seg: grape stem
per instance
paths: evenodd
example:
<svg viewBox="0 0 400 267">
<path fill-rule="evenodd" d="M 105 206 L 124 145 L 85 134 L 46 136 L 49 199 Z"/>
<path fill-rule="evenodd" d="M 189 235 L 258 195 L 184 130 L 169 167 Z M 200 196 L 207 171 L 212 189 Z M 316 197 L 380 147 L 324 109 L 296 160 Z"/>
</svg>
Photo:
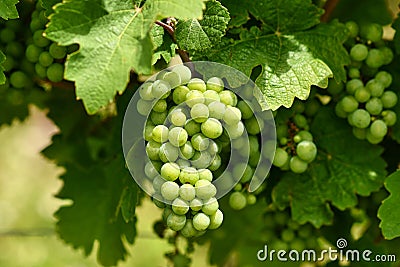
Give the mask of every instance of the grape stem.
<svg viewBox="0 0 400 267">
<path fill-rule="evenodd" d="M 333 11 L 334 11 L 336 7 L 340 0 L 328 0 L 325 4 L 324 6 L 325 12 L 321 17 L 321 22 L 327 22 L 329 21 Z"/>
<path fill-rule="evenodd" d="M 170 25 L 170 20 L 167 21 L 168 23 L 163 22 L 159 20 L 158 19 L 155 23 L 160 26 L 164 28 L 172 38 L 175 43 L 176 43 L 176 40 L 174 35 L 174 31 L 175 31 L 174 27 Z M 190 62 L 189 54 L 184 50 L 178 48 L 177 51 L 183 62 Z"/>
</svg>

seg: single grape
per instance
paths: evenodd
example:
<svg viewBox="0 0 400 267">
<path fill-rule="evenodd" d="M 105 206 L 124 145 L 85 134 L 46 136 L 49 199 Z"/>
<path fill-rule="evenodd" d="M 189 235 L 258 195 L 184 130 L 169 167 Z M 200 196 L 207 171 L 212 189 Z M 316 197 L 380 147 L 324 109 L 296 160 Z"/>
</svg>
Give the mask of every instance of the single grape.
<svg viewBox="0 0 400 267">
<path fill-rule="evenodd" d="M 383 94 L 384 90 L 384 85 L 377 80 L 376 79 L 372 79 L 366 83 L 366 89 L 368 89 L 373 97 L 379 97 Z"/>
<path fill-rule="evenodd" d="M 56 43 L 52 43 L 49 48 L 49 52 L 52 57 L 56 59 L 63 59 L 66 55 L 66 47 L 62 46 L 58 46 Z"/>
<path fill-rule="evenodd" d="M 180 232 L 184 237 L 189 238 L 196 236 L 199 232 L 194 228 L 193 223 L 191 219 L 187 219 L 186 222 L 185 226 L 180 230 Z M 182 264 L 183 267 L 186 263 L 186 259 L 184 264 Z M 174 261 L 175 266 L 179 266 L 181 265 L 177 265 Z"/>
<path fill-rule="evenodd" d="M 397 94 L 392 91 L 385 91 L 381 97 L 382 104 L 384 108 L 390 108 L 394 107 L 397 103 L 398 99 Z"/>
<path fill-rule="evenodd" d="M 298 132 L 293 138 L 293 142 L 294 140 L 297 144 L 298 143 L 302 141 L 313 141 L 313 137 L 312 134 L 308 131 L 303 130 L 303 131 Z"/>
<path fill-rule="evenodd" d="M 180 158 L 179 159 L 178 158 L 176 162 L 182 170 L 184 168 L 186 167 L 190 167 L 191 165 L 191 163 L 187 160 Z"/>
<path fill-rule="evenodd" d="M 390 110 L 384 110 L 381 114 L 383 118 L 383 120 L 386 124 L 387 126 L 391 126 L 395 125 L 396 121 L 397 121 L 397 117 L 396 113 Z"/>
<path fill-rule="evenodd" d="M 381 40 L 382 38 L 383 33 L 383 29 L 381 25 L 375 23 L 372 23 L 368 24 L 362 25 L 360 32 L 360 35 L 361 37 L 371 41 L 372 42 L 377 42 Z"/>
<path fill-rule="evenodd" d="M 214 118 L 208 118 L 206 121 L 201 124 L 201 131 L 204 135 L 205 136 L 209 138 L 214 139 L 218 138 L 222 134 L 223 130 L 222 123 L 221 125 L 220 121 Z"/>
<path fill-rule="evenodd" d="M 188 94 L 190 90 L 185 86 L 182 85 L 175 88 L 172 94 L 173 100 L 175 104 L 180 104 L 186 101 L 187 94 Z"/>
<path fill-rule="evenodd" d="M 168 113 L 166 111 L 159 113 L 160 112 L 151 111 L 150 116 L 151 121 L 156 125 L 162 125 L 165 121 L 167 119 Z M 147 115 L 148 113 L 144 114 L 142 115 Z"/>
<path fill-rule="evenodd" d="M 311 98 L 313 99 L 309 99 L 306 103 L 306 108 L 304 112 L 307 117 L 314 117 L 318 112 L 321 106 L 321 102 L 316 98 Z"/>
<path fill-rule="evenodd" d="M 190 202 L 190 209 L 196 212 L 201 210 L 201 209 L 203 205 L 203 201 L 197 198 L 195 198 L 191 201 Z"/>
<path fill-rule="evenodd" d="M 207 90 L 206 85 L 204 81 L 198 78 L 193 78 L 188 82 L 187 87 L 191 90 L 196 90 L 201 92 L 202 93 L 206 91 Z"/>
<path fill-rule="evenodd" d="M 33 40 L 34 44 L 38 46 L 39 47 L 45 47 L 49 45 L 50 43 L 50 41 L 43 36 L 44 31 L 42 30 L 38 30 L 34 32 L 33 36 Z"/>
<path fill-rule="evenodd" d="M 155 126 L 152 132 L 152 134 L 153 140 L 159 143 L 163 143 L 168 141 L 169 132 L 168 128 L 164 125 L 158 125 L 156 126 Z"/>
<path fill-rule="evenodd" d="M 179 110 L 175 110 L 171 113 L 170 118 L 170 120 L 173 125 L 178 126 L 184 126 L 186 122 L 186 118 L 187 120 L 185 113 Z"/>
<path fill-rule="evenodd" d="M 362 44 L 357 44 L 351 48 L 350 53 L 350 57 L 354 60 L 358 61 L 362 61 L 366 59 L 368 55 L 368 49 L 366 45 Z"/>
<path fill-rule="evenodd" d="M 384 62 L 384 56 L 382 52 L 378 49 L 374 48 L 368 52 L 368 55 L 365 62 L 368 67 L 373 68 L 378 68 L 382 66 Z"/>
<path fill-rule="evenodd" d="M 145 175 L 150 179 L 153 180 L 157 175 L 158 177 L 158 172 L 151 161 L 150 161 L 146 163 L 144 171 L 145 171 Z"/>
<path fill-rule="evenodd" d="M 161 187 L 161 194 L 166 200 L 170 200 L 171 201 L 178 197 L 179 195 L 179 185 L 176 183 L 172 181 L 167 181 L 163 183 Z"/>
<path fill-rule="evenodd" d="M 383 88 L 387 88 L 391 85 L 392 81 L 392 75 L 389 73 L 385 71 L 379 71 L 375 76 L 375 80 L 382 84 L 385 87 Z"/>
<path fill-rule="evenodd" d="M 240 210 L 244 208 L 247 204 L 247 200 L 244 194 L 240 192 L 232 192 L 229 198 L 229 204 L 232 209 L 236 210 Z"/>
<path fill-rule="evenodd" d="M 194 214 L 193 221 L 193 225 L 196 230 L 201 231 L 205 230 L 209 227 L 210 223 L 210 217 L 205 214 L 200 212 L 195 215 Z"/>
<path fill-rule="evenodd" d="M 207 137 L 200 133 L 197 133 L 199 134 L 195 134 L 192 138 L 191 141 L 193 148 L 197 150 L 198 151 L 203 151 L 207 149 L 210 143 L 210 141 Z"/>
<path fill-rule="evenodd" d="M 222 119 L 225 113 L 226 109 L 226 105 L 220 102 L 214 101 L 216 102 L 213 102 L 208 105 L 209 113 L 209 117 L 217 119 Z"/>
<path fill-rule="evenodd" d="M 294 240 L 295 236 L 295 234 L 293 230 L 289 229 L 283 229 L 281 233 L 281 237 L 284 242 L 290 242 Z"/>
<path fill-rule="evenodd" d="M 371 135 L 376 138 L 382 138 L 386 135 L 388 130 L 387 127 L 387 126 L 384 121 L 380 120 L 375 120 L 375 121 L 371 123 L 370 130 Z"/>
<path fill-rule="evenodd" d="M 296 150 L 298 157 L 308 163 L 312 162 L 315 158 L 317 154 L 317 148 L 315 144 L 311 141 L 300 141 L 302 142 L 298 143 Z"/>
<path fill-rule="evenodd" d="M 176 87 L 180 85 L 181 85 L 181 79 L 178 73 L 174 72 L 167 72 L 163 74 L 162 79 L 163 80 L 169 83 L 171 89 Z"/>
<path fill-rule="evenodd" d="M 180 187 L 179 192 L 179 194 L 180 198 L 186 201 L 192 201 L 195 197 L 195 188 L 190 184 L 184 184 Z"/>
<path fill-rule="evenodd" d="M 229 135 L 230 138 L 234 140 L 242 136 L 243 133 L 245 128 L 244 124 L 240 121 L 235 125 L 228 125 L 226 126 L 226 130 Z M 250 133 L 255 133 L 253 132 L 247 131 Z M 251 127 L 250 125 L 249 127 Z"/>
<path fill-rule="evenodd" d="M 359 28 L 357 23 L 353 21 L 349 21 L 345 23 L 346 28 L 348 29 L 350 39 L 351 38 L 355 38 L 357 37 L 359 32 Z"/>
<path fill-rule="evenodd" d="M 367 102 L 365 107 L 368 112 L 372 115 L 378 115 L 382 112 L 383 108 L 383 106 L 382 102 L 379 98 L 375 97 L 373 97 Z"/>
<path fill-rule="evenodd" d="M 143 84 L 142 85 L 139 89 L 139 94 L 142 99 L 145 100 L 149 101 L 154 99 L 154 96 L 152 94 L 152 83 L 148 82 Z"/>
<path fill-rule="evenodd" d="M 236 107 L 228 106 L 225 111 L 223 118 L 224 122 L 229 125 L 236 125 L 241 119 L 241 110 Z"/>
<path fill-rule="evenodd" d="M 173 212 L 171 212 L 167 219 L 167 226 L 171 229 L 175 231 L 178 231 L 184 228 L 186 221 L 186 216 L 182 215 L 178 215 Z"/>
<path fill-rule="evenodd" d="M 40 54 L 42 53 L 42 49 L 39 47 L 33 44 L 31 44 L 27 46 L 26 50 L 25 55 L 28 61 L 34 63 L 38 62 Z"/>
<path fill-rule="evenodd" d="M 223 221 L 223 215 L 222 211 L 218 209 L 214 214 L 210 216 L 210 224 L 208 228 L 211 229 L 215 229 L 219 228 Z"/>
<path fill-rule="evenodd" d="M 157 80 L 153 82 L 152 87 L 152 95 L 157 99 L 161 99 L 159 98 L 165 99 L 169 95 L 171 87 L 170 86 L 168 82 L 161 80 Z"/>
<path fill-rule="evenodd" d="M 353 126 L 357 127 L 358 128 L 366 128 L 369 126 L 371 119 L 370 115 L 367 110 L 361 109 L 357 109 L 357 110 L 350 114 L 351 120 L 353 122 Z"/>
<path fill-rule="evenodd" d="M 357 89 L 354 95 L 356 101 L 360 103 L 364 103 L 368 101 L 370 99 L 371 95 L 370 91 L 364 87 L 362 87 Z"/>
<path fill-rule="evenodd" d="M 216 188 L 210 181 L 206 180 L 199 180 L 195 183 L 196 197 L 205 200 L 209 199 L 215 196 L 217 191 Z"/>
<path fill-rule="evenodd" d="M 367 129 L 365 128 L 361 129 L 356 127 L 353 127 L 352 131 L 354 136 L 358 139 L 363 140 L 366 138 L 367 133 Z"/>
<path fill-rule="evenodd" d="M 261 120 L 256 120 L 258 119 L 254 116 L 253 115 L 250 119 L 244 120 L 244 124 L 249 134 L 256 135 L 260 133 L 263 128 L 263 121 Z"/>
<path fill-rule="evenodd" d="M 152 102 L 143 100 L 144 99 L 139 99 L 136 106 L 138 113 L 142 115 L 143 116 L 147 116 L 151 110 L 152 108 Z"/>
<path fill-rule="evenodd" d="M 393 60 L 394 56 L 393 52 L 389 47 L 385 46 L 384 47 L 380 47 L 379 49 L 383 55 L 383 64 L 385 65 L 390 64 Z"/>
<path fill-rule="evenodd" d="M 186 130 L 181 127 L 175 127 L 171 129 L 168 134 L 168 139 L 171 144 L 177 147 L 183 146 L 187 141 L 188 139 L 188 135 L 186 131 Z"/>
<path fill-rule="evenodd" d="M 160 148 L 159 155 L 161 161 L 166 162 L 173 162 L 177 160 L 179 155 L 179 149 L 171 144 L 170 142 L 166 142 L 168 143 L 163 143 Z"/>
<path fill-rule="evenodd" d="M 64 67 L 62 64 L 58 63 L 52 63 L 47 69 L 47 78 L 52 82 L 59 82 L 63 80 L 64 71 Z"/>
<path fill-rule="evenodd" d="M 187 132 L 189 136 L 193 136 L 201 131 L 201 124 L 198 123 L 192 119 L 190 119 L 186 121 L 184 128 Z"/>
<path fill-rule="evenodd" d="M 346 91 L 350 94 L 354 94 L 358 88 L 362 88 L 364 86 L 363 82 L 359 79 L 352 79 L 346 83 Z"/>
<path fill-rule="evenodd" d="M 292 172 L 297 173 L 302 173 L 306 171 L 308 167 L 308 163 L 304 161 L 299 157 L 297 156 L 295 156 L 290 159 L 290 168 Z"/>
<path fill-rule="evenodd" d="M 161 99 L 157 101 L 156 102 L 153 107 L 153 109 L 155 112 L 159 112 L 159 113 L 163 112 L 167 110 L 167 103 L 165 99 Z"/>
<path fill-rule="evenodd" d="M 332 95 L 337 95 L 341 93 L 343 91 L 344 87 L 344 83 L 342 82 L 337 83 L 334 79 L 330 79 L 329 82 L 327 89 L 328 93 Z"/>
<path fill-rule="evenodd" d="M 241 111 L 241 115 L 243 119 L 248 119 L 252 117 L 253 116 L 253 112 L 251 108 L 244 100 L 240 100 L 239 102 L 238 100 L 237 108 Z"/>
<path fill-rule="evenodd" d="M 189 210 L 189 205 L 186 201 L 179 198 L 176 198 L 172 203 L 172 209 L 174 213 L 178 215 L 182 215 L 186 214 Z"/>
<path fill-rule="evenodd" d="M 370 130 L 368 130 L 367 133 L 366 138 L 368 141 L 369 142 L 372 144 L 377 144 L 381 142 L 382 142 L 383 138 L 384 137 L 376 137 L 373 135 L 372 135 Z"/>
<path fill-rule="evenodd" d="M 199 169 L 198 171 L 199 175 L 199 179 L 204 180 L 210 181 L 210 183 L 213 179 L 213 175 L 212 172 L 208 169 Z"/>
<path fill-rule="evenodd" d="M 220 97 L 221 104 L 222 103 L 226 105 L 235 106 L 236 106 L 237 102 L 237 98 L 236 94 L 229 90 L 224 90 L 219 93 Z"/>
<path fill-rule="evenodd" d="M 191 163 L 194 167 L 199 168 L 208 168 L 212 162 L 213 161 L 213 157 L 210 153 L 206 151 L 201 151 L 203 152 L 196 151 L 194 155 L 191 159 Z"/>
<path fill-rule="evenodd" d="M 192 76 L 191 71 L 187 66 L 183 65 L 177 65 L 173 67 L 171 71 L 177 73 L 180 77 L 181 83 L 184 84 L 188 83 L 190 81 L 191 77 Z"/>
<path fill-rule="evenodd" d="M 179 151 L 179 156 L 184 159 L 188 160 L 192 158 L 194 155 L 195 151 L 190 141 L 188 141 L 182 146 L 180 146 Z"/>
<path fill-rule="evenodd" d="M 203 93 L 197 90 L 191 90 L 186 94 L 186 98 L 185 103 L 190 107 L 192 107 L 197 104 L 203 104 L 205 101 L 205 97 L 204 99 Z"/>
<path fill-rule="evenodd" d="M 354 111 L 358 108 L 358 104 L 359 104 L 355 98 L 352 96 L 348 95 L 341 99 L 341 106 L 344 112 L 345 111 L 346 113 L 350 113 Z"/>
<path fill-rule="evenodd" d="M 273 165 L 277 167 L 281 167 L 284 166 L 289 159 L 289 155 L 288 154 L 285 150 L 281 148 L 277 148 L 275 152 L 275 155 L 273 161 Z"/>
<path fill-rule="evenodd" d="M 360 78 L 361 74 L 360 75 L 360 70 L 356 68 L 352 67 L 348 69 L 348 76 L 353 79 L 358 78 Z"/>
<path fill-rule="evenodd" d="M 217 92 L 220 93 L 224 88 L 224 84 L 223 82 L 220 78 L 216 77 L 212 77 L 207 81 L 207 85 L 206 85 L 208 90 L 212 90 Z"/>
<path fill-rule="evenodd" d="M 29 79 L 27 75 L 24 72 L 20 71 L 14 71 L 10 76 L 9 81 L 12 86 L 16 88 L 22 88 L 28 85 L 29 83 Z"/>
<path fill-rule="evenodd" d="M 149 159 L 154 160 L 160 160 L 159 155 L 161 144 L 152 140 L 146 144 L 146 152 Z"/>
<path fill-rule="evenodd" d="M 254 205 L 257 201 L 257 199 L 255 195 L 251 194 L 250 193 L 247 197 L 246 201 L 248 205 Z"/>
<path fill-rule="evenodd" d="M 208 105 L 213 102 L 217 101 L 218 102 L 220 101 L 220 97 L 218 93 L 216 91 L 210 90 L 206 90 L 203 94 L 205 100 L 204 104 Z"/>
<path fill-rule="evenodd" d="M 308 125 L 308 124 L 307 120 L 305 116 L 301 114 L 297 114 L 293 117 L 293 121 L 298 127 L 303 128 L 307 127 Z"/>
<path fill-rule="evenodd" d="M 178 164 L 169 162 L 167 163 L 165 163 L 161 168 L 161 176 L 165 179 L 169 181 L 174 181 L 179 177 L 180 173 L 180 168 Z"/>
<path fill-rule="evenodd" d="M 219 207 L 219 204 L 216 198 L 213 197 L 208 200 L 204 202 L 202 209 L 202 212 L 205 214 L 210 216 L 216 213 Z"/>
<path fill-rule="evenodd" d="M 182 184 L 189 183 L 194 186 L 199 179 L 199 174 L 197 170 L 195 168 L 191 167 L 185 167 L 185 168 L 181 170 L 179 178 L 179 180 Z"/>
</svg>

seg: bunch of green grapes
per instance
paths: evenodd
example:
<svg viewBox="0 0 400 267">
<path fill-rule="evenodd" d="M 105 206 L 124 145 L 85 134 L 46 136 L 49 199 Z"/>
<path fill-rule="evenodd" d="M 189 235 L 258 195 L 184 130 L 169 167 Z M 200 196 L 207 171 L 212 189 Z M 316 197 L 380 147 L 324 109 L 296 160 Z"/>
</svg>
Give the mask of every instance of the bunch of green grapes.
<svg viewBox="0 0 400 267">
<path fill-rule="evenodd" d="M 273 165 L 285 171 L 289 170 L 295 173 L 302 173 L 307 170 L 309 163 L 315 160 L 317 153 L 317 148 L 313 140 L 313 136 L 309 130 L 309 124 L 305 115 L 309 117 L 313 116 L 318 110 L 320 105 L 316 99 L 312 98 L 306 105 L 300 101 L 296 101 L 293 106 L 294 114 L 285 112 L 283 112 L 277 116 L 276 120 L 277 144 L 275 155 L 272 162 Z M 265 146 L 266 149 L 269 146 Z"/>
<path fill-rule="evenodd" d="M 241 137 L 245 130 L 245 124 L 242 120 L 242 113 L 237 95 L 224 87 L 224 83 L 219 77 L 213 77 L 205 81 L 200 78 L 193 77 L 190 69 L 183 65 L 177 65 L 169 71 L 163 71 L 158 74 L 155 80 L 144 83 L 139 90 L 140 97 L 136 106 L 139 113 L 144 116 L 148 116 L 144 132 L 147 156 L 150 160 L 145 167 L 145 175 L 152 181 L 154 192 L 153 199 L 157 206 L 164 208 L 163 218 L 167 226 L 174 231 L 179 231 L 184 237 L 191 237 L 201 235 L 208 229 L 216 229 L 222 224 L 223 214 L 216 199 L 217 189 L 213 182 L 226 166 L 230 151 L 230 143 Z"/>
<path fill-rule="evenodd" d="M 25 56 L 28 61 L 34 65 L 34 69 L 36 76 L 40 79 L 47 79 L 52 82 L 59 82 L 63 80 L 64 67 L 64 63 L 67 53 L 69 53 L 76 49 L 75 46 L 68 47 L 60 46 L 46 38 L 44 34 L 45 27 L 48 22 L 45 12 L 41 5 L 41 1 L 36 2 L 36 9 L 32 12 L 29 26 L 31 37 L 27 39 L 26 43 Z"/>
<path fill-rule="evenodd" d="M 353 22 L 347 22 L 347 26 L 350 32 L 349 50 L 352 63 L 347 69 L 349 79 L 345 85 L 330 85 L 327 91 L 334 95 L 340 95 L 340 99 L 335 108 L 336 114 L 342 118 L 347 118 L 348 122 L 353 128 L 353 133 L 356 138 L 361 139 L 367 139 L 370 143 L 375 144 L 380 143 L 388 133 L 388 127 L 392 126 L 397 122 L 396 113 L 391 109 L 397 104 L 398 100 L 396 93 L 388 89 L 392 82 L 392 78 L 391 74 L 379 68 L 392 62 L 393 58 L 393 53 L 391 49 L 387 47 L 382 39 L 383 30 L 381 25 L 375 24 L 369 24 L 359 28 L 357 24 Z"/>
</svg>

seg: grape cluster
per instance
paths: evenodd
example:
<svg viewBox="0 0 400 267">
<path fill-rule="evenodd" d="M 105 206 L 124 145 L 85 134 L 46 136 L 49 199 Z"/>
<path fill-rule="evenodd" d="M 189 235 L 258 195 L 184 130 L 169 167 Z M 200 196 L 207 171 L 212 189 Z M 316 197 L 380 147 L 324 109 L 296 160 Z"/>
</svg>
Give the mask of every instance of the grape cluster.
<svg viewBox="0 0 400 267">
<path fill-rule="evenodd" d="M 294 114 L 286 115 L 288 114 L 282 114 L 283 116 L 277 116 L 276 121 L 277 141 L 278 139 L 275 155 L 272 164 L 282 170 L 286 171 L 290 170 L 295 173 L 302 173 L 306 171 L 309 164 L 317 157 L 317 148 L 313 140 L 313 136 L 309 130 L 309 125 L 305 115 L 313 116 L 319 108 L 320 104 L 313 98 L 306 107 L 301 101 L 296 101 L 293 106 Z M 269 146 L 265 146 L 266 150 Z"/>
<path fill-rule="evenodd" d="M 163 218 L 168 227 L 175 231 L 179 231 L 185 237 L 191 237 L 200 235 L 208 229 L 216 229 L 222 224 L 223 214 L 216 199 L 217 189 L 213 181 L 226 165 L 225 159 L 230 152 L 230 141 L 241 137 L 245 129 L 237 96 L 231 91 L 225 89 L 223 81 L 217 77 L 213 77 L 205 81 L 199 78 L 193 77 L 190 69 L 183 65 L 177 65 L 169 71 L 163 71 L 158 74 L 155 80 L 144 83 L 139 90 L 140 98 L 136 105 L 138 112 L 144 116 L 148 116 L 144 131 L 147 155 L 150 160 L 145 167 L 145 174 L 152 182 L 154 191 L 153 200 L 157 206 L 164 208 Z"/>
<path fill-rule="evenodd" d="M 352 62 L 347 71 L 349 80 L 344 84 L 330 84 L 327 91 L 334 95 L 338 95 L 342 93 L 335 109 L 337 115 L 342 118 L 347 118 L 348 122 L 353 128 L 353 133 L 356 138 L 368 140 L 371 144 L 377 144 L 381 142 L 388 133 L 388 127 L 393 126 L 396 122 L 396 113 L 391 110 L 398 102 L 398 98 L 395 92 L 388 90 L 392 82 L 392 77 L 390 73 L 379 69 L 383 66 L 392 62 L 393 58 L 393 53 L 391 49 L 387 47 L 382 39 L 383 30 L 381 25 L 375 24 L 369 24 L 359 28 L 357 24 L 353 22 L 347 22 L 347 26 L 350 32 L 350 38 L 348 42 L 349 49 Z"/>
</svg>

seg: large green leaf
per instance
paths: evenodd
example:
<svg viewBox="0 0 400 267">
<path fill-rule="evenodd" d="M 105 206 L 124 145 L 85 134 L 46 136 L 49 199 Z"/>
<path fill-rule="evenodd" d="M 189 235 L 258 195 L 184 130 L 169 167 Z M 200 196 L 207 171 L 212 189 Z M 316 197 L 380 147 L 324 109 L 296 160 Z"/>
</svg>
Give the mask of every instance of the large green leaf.
<svg viewBox="0 0 400 267">
<path fill-rule="evenodd" d="M 75 82 L 77 98 L 82 99 L 88 113 L 93 114 L 113 100 L 115 94 L 123 92 L 129 80 L 130 71 L 149 74 L 151 70 L 153 47 L 150 32 L 155 20 L 170 17 L 186 19 L 200 17 L 202 13 L 202 0 L 187 1 L 173 0 L 149 0 L 140 8 L 135 8 L 132 1 L 70 0 L 56 6 L 55 12 L 50 19 L 50 23 L 46 32 L 47 37 L 63 45 L 78 43 L 80 47 L 79 51 L 71 55 L 66 62 L 65 78 Z"/>
<path fill-rule="evenodd" d="M 0 84 L 4 84 L 6 80 L 6 77 L 4 73 L 4 67 L 2 65 L 6 59 L 6 57 L 2 51 L 0 51 Z"/>
<path fill-rule="evenodd" d="M 382 232 L 386 239 L 392 239 L 400 236 L 400 211 L 399 207 L 400 199 L 400 170 L 388 176 L 385 182 L 385 186 L 387 190 L 391 193 L 389 197 L 383 201 L 378 211 L 378 216 L 381 220 L 380 227 L 382 230 Z"/>
<path fill-rule="evenodd" d="M 18 12 L 16 8 L 16 4 L 20 1 L 18 0 L 1 0 L 0 3 L 0 17 L 7 20 L 10 19 L 14 19 L 19 17 L 18 14 Z"/>
<path fill-rule="evenodd" d="M 365 141 L 357 140 L 353 135 L 345 120 L 340 119 L 329 109 L 325 108 L 319 112 L 314 121 L 311 130 L 315 138 L 315 142 L 318 148 L 318 156 L 316 161 L 311 164 L 310 169 L 307 173 L 300 175 L 289 173 L 284 175 L 273 191 L 273 197 L 278 206 L 282 208 L 291 205 L 293 219 L 301 223 L 310 222 L 317 227 L 331 223 L 333 214 L 330 206 L 332 205 L 342 210 L 355 206 L 358 202 L 357 195 L 367 196 L 372 192 L 376 191 L 382 186 L 386 173 L 385 169 L 386 164 L 380 156 L 384 150 L 380 147 L 372 145 Z"/>
<path fill-rule="evenodd" d="M 240 39 L 228 45 L 225 44 L 207 54 L 208 58 L 234 67 L 249 75 L 256 66 L 261 66 L 262 70 L 256 81 L 263 94 L 256 96 L 264 109 L 270 108 L 275 110 L 281 106 L 290 107 L 295 97 L 306 99 L 309 94 L 311 85 L 316 85 L 320 87 L 327 87 L 328 78 L 333 76 L 337 80 L 345 80 L 347 76 L 343 66 L 349 62 L 348 54 L 342 45 L 347 37 L 345 26 L 336 22 L 318 25 L 322 11 L 315 6 L 310 1 L 296 0 L 278 0 L 270 1 L 264 0 L 262 1 L 246 1 L 250 13 L 262 23 L 261 29 L 252 27 L 249 31 L 242 31 Z"/>
</svg>

